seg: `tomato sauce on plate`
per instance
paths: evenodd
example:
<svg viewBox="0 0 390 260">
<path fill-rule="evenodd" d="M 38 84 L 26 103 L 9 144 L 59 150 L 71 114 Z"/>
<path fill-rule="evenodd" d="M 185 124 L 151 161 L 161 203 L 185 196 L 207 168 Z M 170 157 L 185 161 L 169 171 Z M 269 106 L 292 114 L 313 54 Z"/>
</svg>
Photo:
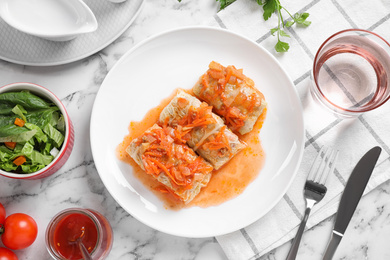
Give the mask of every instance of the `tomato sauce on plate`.
<svg viewBox="0 0 390 260">
<path fill-rule="evenodd" d="M 149 128 L 158 121 L 161 112 L 167 106 L 177 93 L 175 90 L 169 97 L 161 101 L 159 105 L 149 110 L 143 119 L 137 122 L 132 121 L 128 127 L 129 133 L 117 147 L 117 157 L 121 160 L 131 165 L 133 169 L 134 176 L 138 179 L 158 197 L 164 202 L 166 208 L 177 210 L 186 207 L 198 206 L 203 208 L 218 205 L 235 197 L 242 193 L 245 189 L 258 175 L 263 167 L 265 159 L 265 154 L 261 144 L 259 134 L 266 116 L 266 108 L 254 126 L 252 131 L 244 135 L 237 134 L 241 140 L 247 144 L 247 147 L 237 154 L 221 168 L 213 171 L 210 181 L 191 202 L 186 205 L 169 194 L 160 192 L 158 188 L 162 185 L 151 176 L 147 174 L 141 168 L 129 155 L 126 150 L 131 141 L 144 133 Z M 185 91 L 191 94 L 191 91 Z"/>
</svg>

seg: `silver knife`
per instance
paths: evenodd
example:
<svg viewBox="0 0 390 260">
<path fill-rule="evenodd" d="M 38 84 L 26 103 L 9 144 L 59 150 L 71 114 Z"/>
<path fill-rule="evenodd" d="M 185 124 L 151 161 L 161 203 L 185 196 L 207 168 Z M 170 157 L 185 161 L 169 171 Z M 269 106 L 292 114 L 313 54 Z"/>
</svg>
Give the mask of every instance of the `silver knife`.
<svg viewBox="0 0 390 260">
<path fill-rule="evenodd" d="M 359 161 L 353 170 L 348 180 L 344 191 L 341 198 L 331 238 L 326 251 L 322 260 L 331 260 L 344 234 L 358 204 L 370 177 L 381 152 L 381 148 L 377 146 L 368 151 Z"/>
</svg>

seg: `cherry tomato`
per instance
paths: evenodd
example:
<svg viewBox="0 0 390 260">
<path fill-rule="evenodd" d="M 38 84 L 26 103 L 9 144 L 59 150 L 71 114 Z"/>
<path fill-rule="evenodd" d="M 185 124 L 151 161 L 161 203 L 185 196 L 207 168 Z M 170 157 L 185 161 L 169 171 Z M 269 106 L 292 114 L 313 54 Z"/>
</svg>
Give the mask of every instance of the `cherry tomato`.
<svg viewBox="0 0 390 260">
<path fill-rule="evenodd" d="M 0 227 L 3 223 L 4 224 L 5 219 L 6 215 L 6 212 L 4 207 L 0 202 Z"/>
<path fill-rule="evenodd" d="M 37 236 L 38 228 L 36 223 L 34 219 L 28 215 L 21 213 L 16 213 L 9 216 L 5 219 L 4 228 L 4 232 L 1 237 L 3 243 L 6 247 L 14 250 L 21 249 L 25 248 L 31 245 L 35 240 Z"/>
<path fill-rule="evenodd" d="M 0 247 L 0 260 L 18 260 L 18 258 L 16 254 L 12 251 L 6 248 L 2 247 Z"/>
</svg>

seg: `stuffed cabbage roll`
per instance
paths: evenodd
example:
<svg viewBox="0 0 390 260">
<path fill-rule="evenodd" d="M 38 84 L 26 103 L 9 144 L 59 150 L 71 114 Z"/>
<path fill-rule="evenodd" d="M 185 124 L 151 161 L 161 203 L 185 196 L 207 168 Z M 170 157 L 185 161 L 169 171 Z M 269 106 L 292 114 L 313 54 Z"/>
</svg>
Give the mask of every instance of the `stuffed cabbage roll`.
<svg viewBox="0 0 390 260">
<path fill-rule="evenodd" d="M 242 70 L 238 70 L 233 66 L 229 66 L 225 67 L 216 62 L 212 61 L 209 65 L 207 72 L 203 74 L 195 85 L 193 89 L 194 94 L 201 100 L 214 107 L 214 112 L 223 117 L 227 126 L 234 132 L 237 132 L 243 135 L 251 131 L 254 125 L 266 106 L 266 103 L 263 95 L 254 85 L 254 81 L 244 75 Z"/>
<path fill-rule="evenodd" d="M 188 144 L 192 149 L 209 162 L 217 170 L 232 158 L 232 157 L 245 147 L 245 144 L 239 140 L 238 136 L 228 129 L 221 118 L 212 112 L 212 107 L 206 103 L 199 100 L 195 97 L 183 91 L 179 91 L 177 95 L 173 99 L 164 109 L 161 113 L 159 120 L 161 125 L 165 125 L 173 127 L 177 138 Z"/>
<path fill-rule="evenodd" d="M 163 184 L 166 190 L 185 203 L 189 202 L 200 192 L 201 188 L 207 185 L 210 179 L 213 167 L 201 157 L 196 155 L 194 151 L 185 144 L 183 144 L 174 137 L 172 128 L 166 127 L 162 128 L 156 124 L 150 128 L 141 136 L 132 141 L 126 150 L 135 161 L 146 173 L 151 175 L 162 184 Z"/>
</svg>

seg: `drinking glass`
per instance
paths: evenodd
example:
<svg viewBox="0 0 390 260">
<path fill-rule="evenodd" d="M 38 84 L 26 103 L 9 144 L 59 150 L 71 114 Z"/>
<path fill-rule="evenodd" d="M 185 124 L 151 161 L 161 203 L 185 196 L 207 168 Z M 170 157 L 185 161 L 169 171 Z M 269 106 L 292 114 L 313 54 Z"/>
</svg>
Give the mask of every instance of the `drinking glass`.
<svg viewBox="0 0 390 260">
<path fill-rule="evenodd" d="M 390 95 L 390 89 L 388 85 L 390 81 L 390 46 L 388 42 L 380 36 L 375 33 L 366 30 L 358 29 L 348 29 L 336 33 L 328 38 L 320 47 L 315 57 L 311 77 L 312 81 L 311 90 L 311 94 L 316 101 L 340 118 L 353 118 L 379 107 L 389 99 Z"/>
</svg>

